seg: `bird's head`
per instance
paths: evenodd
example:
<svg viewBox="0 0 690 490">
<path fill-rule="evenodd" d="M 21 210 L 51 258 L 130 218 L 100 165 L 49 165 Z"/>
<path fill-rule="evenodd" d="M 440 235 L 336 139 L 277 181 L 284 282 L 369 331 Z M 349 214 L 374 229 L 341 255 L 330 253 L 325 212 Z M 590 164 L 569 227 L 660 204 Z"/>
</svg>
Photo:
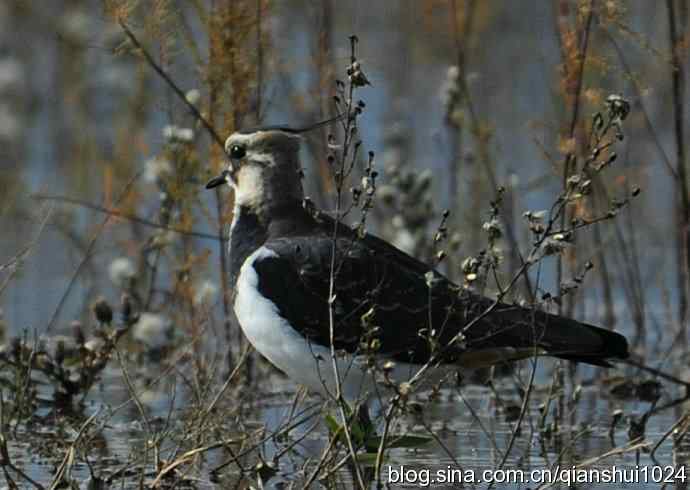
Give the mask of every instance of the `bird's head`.
<svg viewBox="0 0 690 490">
<path fill-rule="evenodd" d="M 208 182 L 206 188 L 212 188 L 227 183 L 235 190 L 235 203 L 257 209 L 277 206 L 288 201 L 300 200 L 304 197 L 301 180 L 302 173 L 299 161 L 300 136 L 292 129 L 278 127 L 265 127 L 256 129 L 235 132 L 225 141 L 225 152 L 229 161 L 227 169 L 219 176 Z"/>
</svg>

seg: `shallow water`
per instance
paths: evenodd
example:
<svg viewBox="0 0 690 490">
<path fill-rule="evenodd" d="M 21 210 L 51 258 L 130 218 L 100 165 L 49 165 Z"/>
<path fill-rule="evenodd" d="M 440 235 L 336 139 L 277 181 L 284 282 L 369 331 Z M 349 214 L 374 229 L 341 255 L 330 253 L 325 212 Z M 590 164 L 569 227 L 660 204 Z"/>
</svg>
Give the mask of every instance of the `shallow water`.
<svg viewBox="0 0 690 490">
<path fill-rule="evenodd" d="M 113 488 L 139 488 L 140 481 L 150 484 L 155 478 L 151 454 L 146 465 L 140 465 L 134 455 L 141 455 L 147 438 L 147 423 L 155 433 L 166 433 L 160 455 L 164 467 L 185 430 L 191 404 L 191 393 L 180 380 L 176 386 L 166 381 L 149 390 L 138 391 L 138 397 L 147 414 L 145 421 L 119 378 L 119 369 L 111 366 L 78 413 L 57 415 L 48 404 L 39 409 L 29 426 L 19 425 L 16 438 L 9 436 L 10 454 L 13 462 L 37 482 L 49 485 L 69 446 L 88 417 L 98 413 L 93 424 L 101 429 L 91 432 L 87 457 L 93 470 L 78 457 L 71 469 L 71 477 L 87 489 L 92 472 L 102 478 L 111 477 Z M 482 477 L 482 471 L 497 468 L 510 441 L 515 419 L 519 412 L 520 399 L 512 377 L 497 380 L 495 393 L 488 386 L 474 385 L 445 389 L 433 401 L 425 402 L 426 393 L 419 396 L 425 407 L 403 417 L 398 433 L 428 434 L 427 426 L 439 439 L 412 449 L 392 449 L 382 471 L 384 482 L 391 477 L 390 487 L 397 487 L 403 472 L 408 479 L 404 487 L 452 488 L 451 484 L 432 484 L 432 478 L 455 478 L 473 476 L 475 480 Z M 624 446 L 628 440 L 628 417 L 638 418 L 650 408 L 650 403 L 637 400 L 615 398 L 603 383 L 595 382 L 581 389 L 579 401 L 572 404 L 570 393 L 561 400 L 564 410 L 559 430 L 549 437 L 539 434 L 540 406 L 549 394 L 550 382 L 545 372 L 540 374 L 531 394 L 530 407 L 504 466 L 505 470 L 524 470 L 527 479 L 533 470 L 552 468 L 567 469 L 590 458 L 597 457 L 613 449 L 609 431 L 614 411 L 620 409 L 624 416 L 614 433 L 616 447 Z M 329 436 L 323 421 L 312 431 L 308 429 L 320 416 L 311 419 L 291 431 L 288 437 L 277 440 L 269 438 L 259 446 L 264 460 L 270 461 L 280 453 L 276 473 L 263 480 L 264 488 L 301 488 L 314 464 L 320 457 Z M 229 416 L 227 426 L 222 423 L 224 407 L 221 403 L 217 440 L 254 431 L 263 426 L 268 435 L 285 424 L 291 411 L 296 385 L 274 373 L 261 384 L 266 389 L 246 401 L 241 419 L 245 427 L 236 426 Z M 177 474 L 176 488 L 241 488 L 257 484 L 256 474 L 247 477 L 233 463 L 214 476 L 209 471 L 229 458 L 228 452 L 220 448 L 207 451 L 193 465 L 182 465 L 183 473 Z M 637 479 L 636 488 L 659 488 L 659 484 L 650 480 L 660 473 L 648 453 L 634 451 L 616 455 L 588 466 L 597 470 L 628 470 L 620 478 Z M 645 437 L 653 446 L 678 418 L 685 407 L 681 405 L 651 415 Z M 669 437 L 654 454 L 660 464 L 686 468 L 690 461 L 690 447 L 675 445 Z M 346 488 L 353 486 L 353 474 L 342 468 L 328 485 Z M 538 488 L 537 483 L 500 483 L 493 488 Z M 241 458 L 244 469 L 249 469 L 258 462 L 258 451 Z M 679 394 L 665 390 L 657 406 L 663 405 Z M 555 423 L 553 414 L 560 401 L 556 398 L 546 418 L 547 425 Z M 138 380 L 145 380 L 151 366 L 129 375 Z M 578 484 L 576 488 L 607 488 L 612 484 Z M 295 411 L 311 405 L 319 399 L 307 398 Z M 666 488 L 687 488 L 680 480 L 668 484 Z M 488 488 L 486 482 L 465 485 L 470 488 Z M 496 478 L 510 478 L 505 474 L 497 474 Z M 552 488 L 569 488 L 565 483 Z"/>
</svg>

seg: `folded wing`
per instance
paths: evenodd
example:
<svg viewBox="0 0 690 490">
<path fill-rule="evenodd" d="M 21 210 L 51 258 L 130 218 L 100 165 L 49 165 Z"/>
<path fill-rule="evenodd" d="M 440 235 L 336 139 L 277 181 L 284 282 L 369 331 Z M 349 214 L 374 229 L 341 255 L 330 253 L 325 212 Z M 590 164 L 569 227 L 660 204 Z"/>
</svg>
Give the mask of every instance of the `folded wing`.
<svg viewBox="0 0 690 490">
<path fill-rule="evenodd" d="M 464 290 L 436 272 L 429 275 L 429 267 L 378 238 L 371 236 L 360 239 L 346 229 L 335 242 L 325 229 L 321 234 L 268 240 L 266 244 L 278 256 L 265 258 L 253 264 L 259 276 L 259 291 L 277 305 L 280 315 L 312 342 L 326 347 L 331 343 L 329 300 L 331 276 L 334 284 L 333 312 L 334 342 L 336 349 L 354 353 L 362 350 L 362 343 L 377 339 L 378 353 L 402 362 L 424 363 L 433 355 L 435 359 L 467 366 L 482 366 L 529 357 L 536 354 L 607 366 L 609 359 L 628 357 L 627 339 L 617 333 L 533 309 L 500 303 Z"/>
</svg>

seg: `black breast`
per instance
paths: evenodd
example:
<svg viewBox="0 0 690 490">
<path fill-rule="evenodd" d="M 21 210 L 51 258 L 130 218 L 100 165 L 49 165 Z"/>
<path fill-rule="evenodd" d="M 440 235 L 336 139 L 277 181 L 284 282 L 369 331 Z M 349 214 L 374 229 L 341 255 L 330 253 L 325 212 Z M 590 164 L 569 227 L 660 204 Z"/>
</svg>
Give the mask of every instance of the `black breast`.
<svg viewBox="0 0 690 490">
<path fill-rule="evenodd" d="M 242 206 L 236 212 L 238 213 L 235 217 L 230 238 L 230 261 L 231 285 L 234 290 L 239 274 L 240 270 L 248 256 L 262 246 L 266 241 L 268 234 L 267 228 L 250 208 Z"/>
</svg>

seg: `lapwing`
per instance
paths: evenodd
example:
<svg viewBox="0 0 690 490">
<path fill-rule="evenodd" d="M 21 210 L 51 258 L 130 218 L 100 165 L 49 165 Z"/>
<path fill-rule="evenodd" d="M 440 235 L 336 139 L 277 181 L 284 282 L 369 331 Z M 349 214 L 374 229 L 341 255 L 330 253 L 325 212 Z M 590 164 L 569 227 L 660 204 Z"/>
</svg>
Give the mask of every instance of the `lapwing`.
<svg viewBox="0 0 690 490">
<path fill-rule="evenodd" d="M 338 378 L 342 395 L 349 400 L 365 400 L 380 392 L 382 371 L 389 387 L 408 379 L 430 360 L 442 371 L 472 369 L 542 355 L 600 366 L 610 366 L 610 361 L 628 357 L 628 341 L 618 333 L 532 308 L 497 302 L 461 287 L 427 265 L 375 235 L 359 233 L 335 219 L 305 204 L 299 153 L 301 130 L 270 126 L 232 133 L 224 145 L 230 163 L 220 176 L 208 181 L 207 189 L 226 183 L 234 189 L 234 215 L 230 231 L 229 248 L 234 311 L 244 333 L 256 350 L 295 381 L 321 394 L 334 396 Z M 379 368 L 372 370 L 372 358 Z M 338 367 L 337 379 L 333 359 Z"/>
</svg>

